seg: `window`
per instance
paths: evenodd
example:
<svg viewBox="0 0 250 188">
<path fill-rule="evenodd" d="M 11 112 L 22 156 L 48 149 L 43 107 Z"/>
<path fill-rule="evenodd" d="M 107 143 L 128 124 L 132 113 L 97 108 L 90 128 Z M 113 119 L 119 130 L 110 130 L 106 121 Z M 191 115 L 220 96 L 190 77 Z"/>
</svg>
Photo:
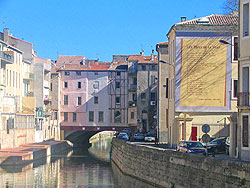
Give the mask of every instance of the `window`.
<svg viewBox="0 0 250 188">
<path fill-rule="evenodd" d="M 116 75 L 119 76 L 121 75 L 121 72 L 116 72 Z"/>
<path fill-rule="evenodd" d="M 98 104 L 98 97 L 96 95 L 94 98 L 94 104 Z"/>
<path fill-rule="evenodd" d="M 68 95 L 64 95 L 64 105 L 68 105 Z"/>
<path fill-rule="evenodd" d="M 115 87 L 116 89 L 120 89 L 120 82 L 115 82 Z"/>
<path fill-rule="evenodd" d="M 137 94 L 132 94 L 132 99 L 133 101 L 137 101 Z"/>
<path fill-rule="evenodd" d="M 155 81 L 156 79 L 154 75 L 151 75 L 151 85 L 155 84 Z"/>
<path fill-rule="evenodd" d="M 151 99 L 151 101 L 155 101 L 156 99 L 156 93 L 152 92 L 150 97 Z"/>
<path fill-rule="evenodd" d="M 54 112 L 54 119 L 57 120 L 58 119 L 57 114 L 57 112 Z"/>
<path fill-rule="evenodd" d="M 242 119 L 243 123 L 242 132 L 242 141 L 243 147 L 247 147 L 249 146 L 248 139 L 249 139 L 248 136 L 248 127 L 249 129 L 248 124 L 248 116 L 243 116 Z"/>
<path fill-rule="evenodd" d="M 152 70 L 155 70 L 155 65 L 152 65 Z"/>
<path fill-rule="evenodd" d="M 141 65 L 142 70 L 146 70 L 146 65 Z"/>
<path fill-rule="evenodd" d="M 116 104 L 119 105 L 120 105 L 120 97 L 116 97 L 115 100 L 116 98 Z"/>
<path fill-rule="evenodd" d="M 243 37 L 248 36 L 249 36 L 249 3 L 247 3 L 243 5 L 243 24 L 242 22 L 243 26 Z"/>
<path fill-rule="evenodd" d="M 81 97 L 78 97 L 78 103 L 77 101 L 78 105 L 79 106 L 82 104 L 81 99 Z"/>
<path fill-rule="evenodd" d="M 135 76 L 133 79 L 133 85 L 137 85 L 137 78 Z"/>
<path fill-rule="evenodd" d="M 141 100 L 144 101 L 146 100 L 146 93 L 141 93 Z"/>
<path fill-rule="evenodd" d="M 234 79 L 232 81 L 232 99 L 237 99 L 237 81 L 238 80 Z"/>
<path fill-rule="evenodd" d="M 166 88 L 166 98 L 168 98 L 168 83 L 169 85 L 168 80 L 169 82 L 168 78 L 166 78 L 166 82 L 165 85 L 162 86 Z"/>
<path fill-rule="evenodd" d="M 73 122 L 76 122 L 77 115 L 74 111 L 73 114 Z"/>
<path fill-rule="evenodd" d="M 64 82 L 64 88 L 68 88 L 68 82 Z"/>
<path fill-rule="evenodd" d="M 103 111 L 99 111 L 98 116 L 98 122 L 104 122 L 104 112 Z"/>
<path fill-rule="evenodd" d="M 76 71 L 76 75 L 79 75 L 77 76 L 81 75 L 81 71 Z"/>
<path fill-rule="evenodd" d="M 131 112 L 131 119 L 134 119 L 134 112 Z"/>
<path fill-rule="evenodd" d="M 78 82 L 78 89 L 82 88 L 81 87 L 81 82 Z"/>
<path fill-rule="evenodd" d="M 94 89 L 99 89 L 99 81 L 94 81 L 93 86 Z"/>
<path fill-rule="evenodd" d="M 98 75 L 98 72 L 94 72 L 94 75 Z"/>
<path fill-rule="evenodd" d="M 238 60 L 238 37 L 233 37 L 233 60 L 236 61 Z"/>
<path fill-rule="evenodd" d="M 70 72 L 66 71 L 67 72 L 64 72 L 65 77 L 66 76 L 70 75 Z"/>
<path fill-rule="evenodd" d="M 94 111 L 89 111 L 89 122 L 93 122 L 94 120 Z"/>
<path fill-rule="evenodd" d="M 52 83 L 50 83 L 50 89 L 52 92 Z"/>
<path fill-rule="evenodd" d="M 114 114 L 114 122 L 116 123 L 120 123 L 121 121 L 121 113 L 119 111 L 115 111 Z"/>
<path fill-rule="evenodd" d="M 64 112 L 64 122 L 67 122 L 68 120 L 68 112 Z"/>
</svg>

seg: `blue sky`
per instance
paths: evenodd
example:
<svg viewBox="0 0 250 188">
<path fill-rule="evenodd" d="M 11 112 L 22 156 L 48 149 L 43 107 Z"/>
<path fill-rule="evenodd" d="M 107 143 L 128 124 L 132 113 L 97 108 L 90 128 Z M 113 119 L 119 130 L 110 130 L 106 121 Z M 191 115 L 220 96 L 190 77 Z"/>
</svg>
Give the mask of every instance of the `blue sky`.
<svg viewBox="0 0 250 188">
<path fill-rule="evenodd" d="M 37 51 L 39 57 L 53 59 L 57 59 L 57 55 L 83 55 L 89 59 L 99 58 L 104 61 L 112 61 L 112 54 L 139 54 L 140 50 L 144 49 L 146 55 L 148 55 L 158 42 L 162 42 L 167 40 L 166 35 L 172 25 L 180 21 L 180 16 L 185 16 L 189 19 L 200 17 L 212 14 L 224 14 L 222 7 L 224 0 L 211 0 L 207 1 L 203 0 L 70 0 L 0 0 L 0 29 L 2 32 L 4 27 L 9 28 L 13 36 L 26 40 L 34 44 L 35 51 Z"/>
</svg>

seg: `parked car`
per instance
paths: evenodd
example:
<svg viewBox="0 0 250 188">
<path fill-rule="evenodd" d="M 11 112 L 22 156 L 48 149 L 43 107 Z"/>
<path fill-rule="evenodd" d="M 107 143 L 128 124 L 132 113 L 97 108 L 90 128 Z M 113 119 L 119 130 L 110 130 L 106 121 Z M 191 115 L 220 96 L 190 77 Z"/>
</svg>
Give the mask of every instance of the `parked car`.
<svg viewBox="0 0 250 188">
<path fill-rule="evenodd" d="M 199 153 L 205 155 L 207 154 L 207 150 L 200 142 L 196 141 L 181 141 L 177 147 L 177 151 L 181 152 L 190 153 Z"/>
<path fill-rule="evenodd" d="M 130 138 L 132 136 L 132 132 L 130 128 L 125 128 L 120 132 L 124 132 L 127 133 L 127 134 Z"/>
<path fill-rule="evenodd" d="M 147 141 L 150 142 L 155 142 L 156 141 L 156 137 L 152 134 L 151 133 L 147 133 L 144 139 L 147 143 Z"/>
<path fill-rule="evenodd" d="M 227 137 L 222 137 L 215 139 L 211 142 L 207 144 L 207 150 L 209 154 L 213 154 L 226 153 L 226 141 Z"/>
<path fill-rule="evenodd" d="M 230 143 L 230 137 L 227 137 L 225 144 L 226 144 L 226 154 L 229 155 Z"/>
<path fill-rule="evenodd" d="M 120 134 L 116 137 L 119 139 L 125 140 L 129 140 L 129 137 L 127 133 L 123 132 L 119 133 Z"/>
<path fill-rule="evenodd" d="M 144 141 L 144 134 L 140 132 L 136 132 L 134 136 L 132 138 L 131 136 L 131 141 Z"/>
</svg>

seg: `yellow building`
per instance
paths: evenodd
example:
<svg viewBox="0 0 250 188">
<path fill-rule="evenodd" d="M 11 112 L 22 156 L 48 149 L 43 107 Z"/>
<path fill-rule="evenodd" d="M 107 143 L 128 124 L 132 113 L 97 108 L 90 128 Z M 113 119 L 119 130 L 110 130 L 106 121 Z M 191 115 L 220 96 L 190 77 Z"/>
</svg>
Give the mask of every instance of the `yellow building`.
<svg viewBox="0 0 250 188">
<path fill-rule="evenodd" d="M 249 16 L 250 8 L 250 0 L 240 0 L 239 12 L 240 12 L 240 22 L 239 42 L 240 46 L 239 67 L 239 84 L 238 107 L 239 112 L 238 117 L 238 125 L 240 126 L 235 126 L 232 130 L 234 137 L 231 141 L 233 146 L 230 152 L 231 156 L 237 157 L 246 160 L 250 160 L 250 135 L 249 137 L 250 130 L 249 121 L 250 111 L 249 94 L 250 90 L 249 85 L 249 80 L 250 74 L 249 76 L 250 62 L 250 32 L 249 34 L 250 26 L 250 14 Z M 237 143 L 234 142 L 237 140 Z"/>
<path fill-rule="evenodd" d="M 173 25 L 168 34 L 169 58 L 166 69 L 168 72 L 168 83 L 169 103 L 168 118 L 169 134 L 168 142 L 171 146 L 175 147 L 180 140 L 200 140 L 203 134 L 201 129 L 203 124 L 209 124 L 211 129 L 208 134 L 212 137 L 216 137 L 229 136 L 231 114 L 237 111 L 236 106 L 237 100 L 236 96 L 237 80 L 237 53 L 234 52 L 236 46 L 230 46 L 233 42 L 237 43 L 238 15 L 212 15 L 187 21 L 183 16 L 180 23 Z M 225 42 L 229 43 L 226 46 Z M 223 45 L 222 41 L 225 41 Z"/>
</svg>

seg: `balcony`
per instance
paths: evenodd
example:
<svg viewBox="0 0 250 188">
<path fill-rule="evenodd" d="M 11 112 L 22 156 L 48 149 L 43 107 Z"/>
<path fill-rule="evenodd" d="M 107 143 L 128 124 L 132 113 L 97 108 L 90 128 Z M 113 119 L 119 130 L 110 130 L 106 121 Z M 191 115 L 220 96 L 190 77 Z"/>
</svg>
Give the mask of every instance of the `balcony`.
<svg viewBox="0 0 250 188">
<path fill-rule="evenodd" d="M 23 76 L 23 79 L 29 80 L 33 80 L 34 78 L 34 74 L 29 72 L 25 72 Z"/>
<path fill-rule="evenodd" d="M 129 89 L 131 91 L 137 91 L 137 85 L 133 84 L 130 84 Z"/>
<path fill-rule="evenodd" d="M 14 62 L 14 53 L 11 51 L 0 51 L 0 58 L 2 63 L 9 64 L 13 64 Z"/>
<path fill-rule="evenodd" d="M 136 107 L 137 102 L 135 101 L 129 101 L 129 107 Z"/>
<path fill-rule="evenodd" d="M 238 107 L 245 108 L 250 108 L 249 102 L 249 98 L 250 94 L 249 92 L 240 92 L 242 93 L 238 93 L 238 105 L 237 103 Z"/>
</svg>

